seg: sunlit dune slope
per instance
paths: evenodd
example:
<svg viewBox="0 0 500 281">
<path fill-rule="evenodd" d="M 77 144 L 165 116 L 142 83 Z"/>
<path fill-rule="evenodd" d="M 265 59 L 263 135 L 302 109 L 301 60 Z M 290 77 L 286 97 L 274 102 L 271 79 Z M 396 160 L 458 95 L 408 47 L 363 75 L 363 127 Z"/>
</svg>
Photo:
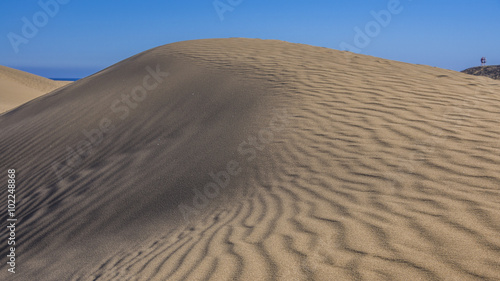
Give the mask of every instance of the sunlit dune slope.
<svg viewBox="0 0 500 281">
<path fill-rule="evenodd" d="M 25 72 L 3 66 L 0 66 L 0 114 L 18 106 L 26 102 L 70 83 L 71 82 L 60 81 L 56 81 L 45 78 Z"/>
</svg>

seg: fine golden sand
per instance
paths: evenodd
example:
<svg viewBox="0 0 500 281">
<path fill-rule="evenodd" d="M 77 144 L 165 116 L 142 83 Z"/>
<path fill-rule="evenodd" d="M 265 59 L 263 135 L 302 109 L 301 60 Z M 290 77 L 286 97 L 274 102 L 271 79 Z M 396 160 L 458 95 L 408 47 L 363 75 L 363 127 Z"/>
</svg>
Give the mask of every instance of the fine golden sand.
<svg viewBox="0 0 500 281">
<path fill-rule="evenodd" d="M 0 114 L 16 107 L 26 102 L 72 82 L 59 81 L 55 81 L 18 70 L 10 68 L 4 66 L 0 66 L 0 87 L 1 91 L 0 96 Z"/>
<path fill-rule="evenodd" d="M 16 168 L 18 181 L 17 275 L 9 275 L 5 262 L 0 267 L 0 280 L 395 280 L 500 280 L 500 81 L 421 65 L 414 65 L 317 47 L 270 40 L 242 39 L 214 39 L 175 43 L 149 50 L 0 115 L 0 157 L 3 169 Z M 6 243 L 1 243 L 2 254 L 7 252 Z"/>
</svg>

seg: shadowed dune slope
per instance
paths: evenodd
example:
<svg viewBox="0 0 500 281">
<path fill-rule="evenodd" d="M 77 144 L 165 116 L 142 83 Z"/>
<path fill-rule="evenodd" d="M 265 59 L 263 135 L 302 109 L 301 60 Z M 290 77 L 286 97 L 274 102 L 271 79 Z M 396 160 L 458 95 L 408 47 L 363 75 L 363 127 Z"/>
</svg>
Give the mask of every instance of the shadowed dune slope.
<svg viewBox="0 0 500 281">
<path fill-rule="evenodd" d="M 500 279 L 500 82 L 494 80 L 426 66 L 403 63 L 316 47 L 271 40 L 241 39 L 212 39 L 175 43 L 149 50 L 23 105 L 0 116 L 0 156 L 3 170 L 17 169 L 17 249 L 19 272 L 12 279 L 4 262 L 1 266 L 0 279 L 7 280 L 477 280 Z M 2 256 L 7 254 L 7 244 L 1 243 Z M 1 214 L 3 229 L 7 215 Z"/>
<path fill-rule="evenodd" d="M 52 80 L 25 72 L 3 66 L 0 66 L 0 87 L 1 91 L 0 96 L 0 114 L 44 94 L 70 83 L 70 82 Z"/>
</svg>

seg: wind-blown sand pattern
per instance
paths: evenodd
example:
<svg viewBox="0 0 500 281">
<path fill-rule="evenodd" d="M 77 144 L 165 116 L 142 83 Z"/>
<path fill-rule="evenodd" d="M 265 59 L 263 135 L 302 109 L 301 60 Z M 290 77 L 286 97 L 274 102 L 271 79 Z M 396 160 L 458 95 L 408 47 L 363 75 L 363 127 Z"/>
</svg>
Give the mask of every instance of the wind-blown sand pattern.
<svg viewBox="0 0 500 281">
<path fill-rule="evenodd" d="M 18 106 L 28 101 L 45 94 L 70 83 L 65 81 L 56 81 L 4 66 L 0 66 L 0 87 L 1 91 L 0 96 L 0 114 Z"/>
<path fill-rule="evenodd" d="M 0 156 L 5 170 L 12 167 L 18 171 L 19 265 L 15 280 L 500 280 L 500 81 L 426 66 L 408 64 L 316 47 L 269 40 L 239 39 L 215 39 L 175 43 L 147 51 L 0 116 Z M 51 168 L 54 162 L 64 163 L 69 151 L 86 138 L 81 131 L 97 128 L 104 117 L 111 119 L 113 128 L 87 155 L 59 180 Z M 143 82 L 148 67 L 170 73 L 159 78 L 157 86 L 121 120 L 109 106 Z M 223 171 L 236 160 L 241 170 L 215 198 L 198 201 L 200 208 L 185 221 L 179 205 L 193 207 L 206 184 L 213 181 L 209 173 Z M 10 280 L 5 267 L 2 263 L 0 279 Z M 2 254 L 6 252 L 6 243 L 1 243 Z"/>
</svg>

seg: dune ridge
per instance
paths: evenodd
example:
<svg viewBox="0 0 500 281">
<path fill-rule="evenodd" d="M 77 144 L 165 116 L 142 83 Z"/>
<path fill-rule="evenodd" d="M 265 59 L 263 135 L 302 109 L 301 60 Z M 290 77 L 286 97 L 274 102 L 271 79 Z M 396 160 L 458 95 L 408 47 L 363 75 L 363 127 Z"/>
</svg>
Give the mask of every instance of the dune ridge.
<svg viewBox="0 0 500 281">
<path fill-rule="evenodd" d="M 142 53 L 0 116 L 0 157 L 19 171 L 21 207 L 19 233 L 22 271 L 20 280 L 194 280 L 500 280 L 500 127 L 500 82 L 452 71 L 280 41 L 248 39 L 213 39 L 181 42 L 162 46 Z M 100 142 L 59 178 L 52 170 L 54 163 L 67 163 L 68 152 L 87 136 L 81 132 L 97 129 L 104 118 L 108 118 L 114 129 L 104 133 Z M 110 109 L 113 104 L 125 106 L 124 96 L 147 80 L 148 68 L 166 73 L 156 88 L 147 91 L 146 98 L 130 107 L 124 119 Z M 195 198 L 213 178 L 209 174 L 227 170 L 229 162 L 236 161 L 240 170 L 219 193 L 196 209 Z M 197 212 L 186 221 L 179 208 L 183 203 Z M 2 264 L 0 277 L 9 279 Z M 261 137 L 266 132 L 269 142 Z"/>
</svg>

